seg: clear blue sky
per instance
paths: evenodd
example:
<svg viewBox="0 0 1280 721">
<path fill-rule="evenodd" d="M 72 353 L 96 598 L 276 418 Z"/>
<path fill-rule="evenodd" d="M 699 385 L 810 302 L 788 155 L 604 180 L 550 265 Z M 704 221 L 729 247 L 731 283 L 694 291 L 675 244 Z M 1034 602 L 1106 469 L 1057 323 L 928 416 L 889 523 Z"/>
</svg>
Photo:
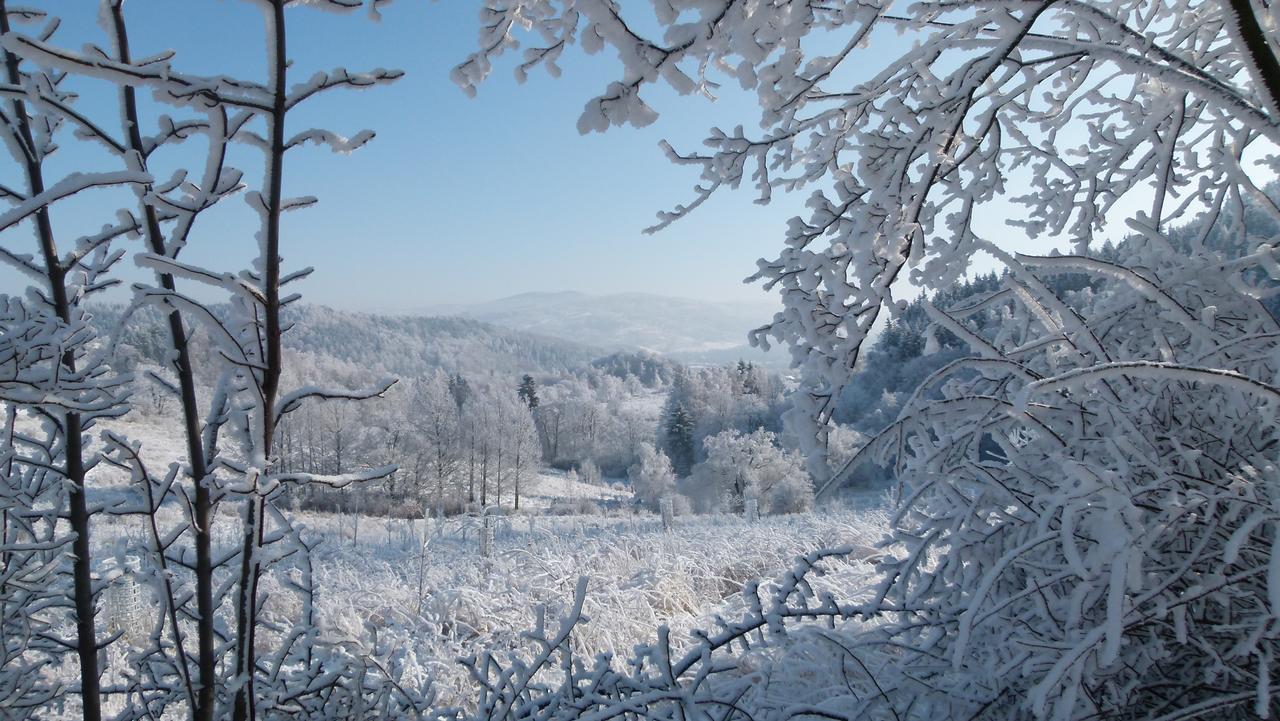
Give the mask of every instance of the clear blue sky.
<svg viewBox="0 0 1280 721">
<path fill-rule="evenodd" d="M 659 211 L 692 200 L 697 170 L 670 164 L 657 145 L 665 137 L 681 150 L 698 149 L 711 126 L 754 128 L 759 116 L 753 96 L 728 81 L 716 101 L 678 96 L 664 87 L 648 88 L 647 99 L 662 115 L 654 126 L 581 136 L 575 126 L 582 106 L 618 75 L 617 63 L 608 50 L 591 57 L 574 48 L 566 52 L 558 80 L 537 69 L 522 86 L 512 76 L 518 53 L 503 57 L 475 100 L 467 98 L 449 79 L 449 71 L 477 47 L 478 3 L 473 0 L 400 0 L 384 10 L 382 23 L 370 22 L 362 13 L 335 15 L 300 6 L 289 13 L 292 83 L 340 65 L 354 71 L 382 67 L 403 69 L 407 76 L 389 87 L 331 93 L 290 114 L 291 132 L 318 125 L 348 135 L 369 127 L 377 132 L 376 140 L 348 157 L 311 147 L 291 152 L 285 176 L 287 195 L 317 195 L 319 206 L 285 216 L 285 260 L 290 269 L 314 265 L 316 273 L 298 288 L 310 302 L 357 310 L 415 311 L 453 303 L 472 303 L 530 291 L 643 292 L 760 305 L 762 321 L 777 298 L 743 282 L 761 257 L 776 257 L 788 217 L 802 213 L 810 188 L 759 207 L 752 188 L 723 191 L 688 218 L 655 235 L 641 234 Z M 175 68 L 197 74 L 225 74 L 261 80 L 266 70 L 260 10 L 242 0 L 126 0 L 134 58 L 176 50 Z M 221 270 L 242 269 L 253 253 L 256 216 L 236 197 L 203 216 L 183 259 Z M 96 231 L 113 217 L 114 209 L 135 204 L 126 192 L 103 192 L 55 209 L 55 226 L 64 239 Z M 40 5 L 66 20 L 55 41 L 68 47 L 107 42 L 97 22 L 97 0 L 44 0 Z M 50 175 L 77 169 L 118 170 L 119 163 L 67 136 Z M 96 81 L 77 81 L 80 110 L 118 127 L 112 87 Z M 1031 240 L 1002 228 L 1001 212 L 1019 213 L 1009 204 L 992 206 L 990 236 L 1012 249 L 1043 252 L 1061 241 Z M 151 169 L 163 179 L 178 167 L 199 168 L 205 151 L 199 140 L 160 155 Z M 261 182 L 258 152 L 242 148 L 231 159 L 253 185 Z M 17 292 L 27 281 L 0 265 L 0 292 Z M 0 164 L 0 182 L 21 183 L 14 163 Z M 877 41 L 881 51 L 910 41 L 888 32 Z M 150 116 L 171 111 L 144 96 Z M 139 270 L 127 269 L 125 279 L 141 278 Z M 977 272 L 994 266 L 979 258 Z M 10 232 L 5 247 L 19 246 Z"/>
<path fill-rule="evenodd" d="M 785 198 L 768 207 L 756 206 L 750 189 L 727 191 L 688 219 L 655 236 L 641 234 L 659 209 L 690 200 L 697 170 L 670 165 L 657 145 L 665 137 L 683 149 L 695 148 L 711 125 L 752 124 L 757 117 L 750 95 L 729 87 L 716 104 L 699 97 L 678 97 L 664 89 L 648 94 L 663 116 L 653 127 L 579 136 L 574 125 L 585 101 L 603 89 L 618 70 L 612 56 L 567 53 L 559 80 L 537 71 L 524 86 L 514 82 L 514 55 L 508 55 L 474 100 L 466 97 L 447 76 L 476 46 L 477 3 L 458 0 L 431 3 L 403 0 L 385 9 L 382 23 L 299 8 L 289 14 L 294 81 L 316 69 L 389 67 L 406 70 L 406 78 L 388 88 L 332 94 L 295 118 L 292 131 L 316 124 L 346 134 L 372 127 L 378 138 L 355 154 L 342 157 L 314 147 L 292 152 L 285 180 L 288 195 L 318 195 L 319 206 L 287 216 L 285 255 L 290 267 L 315 266 L 318 272 L 301 288 L 307 300 L 344 308 L 409 310 L 442 303 L 479 301 L 527 291 L 571 289 L 594 293 L 639 291 L 706 299 L 767 303 L 771 299 L 759 286 L 742 284 L 760 256 L 772 257 L 780 246 L 785 220 L 801 210 L 801 198 Z M 264 45 L 258 11 L 248 3 L 204 0 L 127 0 L 135 58 L 174 48 L 177 68 L 263 78 Z M 186 258 L 219 268 L 238 269 L 250 253 L 255 220 L 240 199 L 202 219 Z M 55 40 L 70 47 L 106 42 L 96 23 L 96 1 L 50 0 L 42 5 L 67 20 Z M 63 233 L 92 231 L 110 219 L 102 215 L 122 199 L 103 193 L 62 209 L 54 219 Z M 116 124 L 109 88 L 80 84 L 81 106 Z M 64 167 L 111 166 L 66 138 L 61 153 Z M 253 184 L 261 170 L 251 151 L 233 158 Z M 204 151 L 195 143 L 171 157 L 176 164 Z M 0 278 L 7 289 L 17 290 L 18 277 L 7 271 Z"/>
</svg>

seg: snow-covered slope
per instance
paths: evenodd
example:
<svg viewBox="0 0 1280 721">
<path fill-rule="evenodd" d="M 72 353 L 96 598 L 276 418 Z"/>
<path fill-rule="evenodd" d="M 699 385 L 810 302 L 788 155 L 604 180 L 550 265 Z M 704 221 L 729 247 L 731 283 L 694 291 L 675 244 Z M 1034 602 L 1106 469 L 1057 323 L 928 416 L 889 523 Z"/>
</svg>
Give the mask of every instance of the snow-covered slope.
<svg viewBox="0 0 1280 721">
<path fill-rule="evenodd" d="M 440 368 L 450 372 L 496 371 L 506 373 L 555 373 L 585 365 L 608 352 L 579 339 L 556 337 L 517 327 L 500 327 L 471 318 L 453 317 L 416 317 L 353 312 L 306 304 L 291 305 L 286 318 L 290 325 L 283 342 L 288 350 L 322 356 L 365 369 L 401 376 L 419 375 Z M 167 350 L 167 337 L 160 314 L 147 310 L 135 315 L 135 321 L 122 340 L 140 355 L 157 363 Z M 94 321 L 105 331 L 114 328 L 123 308 L 106 305 L 93 308 Z M 202 337 L 196 336 L 197 352 L 205 352 Z"/>
<path fill-rule="evenodd" d="M 603 505 L 616 505 L 630 502 L 633 493 L 627 491 L 617 490 L 608 486 L 590 484 L 570 477 L 564 473 L 551 469 L 542 469 L 531 482 L 523 494 L 521 508 L 544 511 L 548 509 L 569 508 L 575 503 L 587 502 Z"/>
</svg>

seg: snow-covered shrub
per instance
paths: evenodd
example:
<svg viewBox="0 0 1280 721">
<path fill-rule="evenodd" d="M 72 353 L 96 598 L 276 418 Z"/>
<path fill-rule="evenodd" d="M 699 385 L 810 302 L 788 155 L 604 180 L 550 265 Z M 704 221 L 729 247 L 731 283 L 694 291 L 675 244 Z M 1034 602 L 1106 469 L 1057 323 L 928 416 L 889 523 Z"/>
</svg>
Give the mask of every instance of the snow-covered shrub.
<svg viewBox="0 0 1280 721">
<path fill-rule="evenodd" d="M 834 468 L 842 468 L 855 453 L 867 443 L 867 436 L 847 425 L 834 424 L 828 434 L 827 444 L 829 461 Z"/>
<path fill-rule="evenodd" d="M 589 485 L 602 485 L 602 475 L 599 467 L 592 459 L 587 459 L 581 463 L 579 470 L 580 474 L 580 481 Z"/>
<path fill-rule="evenodd" d="M 740 513 L 747 498 L 759 498 L 761 511 L 767 513 L 789 513 L 807 510 L 813 503 L 813 490 L 811 480 L 798 453 L 780 449 L 773 433 L 760 429 L 748 434 L 742 434 L 735 430 L 725 431 L 705 439 L 706 460 L 696 465 L 691 475 L 682 486 L 700 512 L 725 511 Z"/>
<path fill-rule="evenodd" d="M 562 516 L 583 515 L 599 515 L 601 511 L 599 505 L 593 500 L 589 498 L 574 498 L 557 501 L 551 505 L 547 512 L 550 515 Z"/>
<path fill-rule="evenodd" d="M 638 462 L 628 469 L 628 475 L 636 498 L 646 506 L 652 509 L 657 507 L 658 499 L 675 492 L 676 481 L 672 465 L 665 453 L 649 442 L 642 442 L 638 448 Z"/>
<path fill-rule="evenodd" d="M 1157 239 L 1137 239 L 1122 246 L 1116 263 L 1085 257 L 1005 257 L 1013 269 L 1003 289 L 958 309 L 931 311 L 939 325 L 964 336 L 977 357 L 953 361 L 933 376 L 871 447 L 883 463 L 896 463 L 904 486 L 893 529 L 904 549 L 892 558 L 872 609 L 890 621 L 862 641 L 907 651 L 895 666 L 902 693 L 884 700 L 901 711 L 922 695 L 962 716 L 984 705 L 1057 718 L 1081 718 L 1115 709 L 1195 709 L 1221 717 L 1263 715 L 1278 708 L 1272 683 L 1280 653 L 1280 553 L 1280 471 L 1277 467 L 1280 351 L 1280 326 L 1225 268 L 1256 264 L 1270 258 L 1270 245 L 1251 258 L 1225 258 L 1199 248 L 1190 259 L 1168 254 Z M 1049 290 L 1043 276 L 1067 270 L 1095 274 L 1106 283 L 1062 299 Z M 1001 308 L 1006 321 L 987 339 L 965 326 L 964 316 L 983 306 Z M 924 400 L 926 388 L 941 388 L 941 399 Z"/>
</svg>

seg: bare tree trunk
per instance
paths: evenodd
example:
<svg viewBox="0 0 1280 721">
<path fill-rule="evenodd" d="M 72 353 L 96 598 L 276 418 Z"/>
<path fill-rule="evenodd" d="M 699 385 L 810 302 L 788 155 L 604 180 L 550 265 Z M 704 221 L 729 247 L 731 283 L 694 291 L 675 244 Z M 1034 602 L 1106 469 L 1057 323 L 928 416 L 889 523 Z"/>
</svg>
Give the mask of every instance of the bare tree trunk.
<svg viewBox="0 0 1280 721">
<path fill-rule="evenodd" d="M 168 315 L 169 334 L 175 354 L 174 365 L 178 379 L 193 492 L 193 510 L 197 615 L 197 669 L 196 700 L 190 716 L 196 721 L 213 720 L 216 665 L 211 540 L 212 502 L 207 480 L 206 454 L 201 437 L 200 416 L 186 330 L 180 312 L 174 309 Z M 128 147 L 140 165 L 139 170 L 147 170 L 134 87 L 122 83 L 120 91 L 124 114 Z M 158 255 L 166 255 L 165 241 L 155 207 L 142 202 L 145 235 L 150 251 Z M 120 62 L 131 63 L 127 30 L 123 14 L 123 2 L 111 3 L 111 14 Z M 172 274 L 158 273 L 159 284 L 167 291 L 176 291 Z M 179 657 L 185 665 L 186 654 L 182 638 L 175 638 Z"/>
<path fill-rule="evenodd" d="M 270 466 L 273 447 L 276 403 L 282 367 L 280 284 L 280 225 L 283 166 L 285 150 L 285 117 L 287 109 L 287 62 L 284 0 L 273 0 L 265 11 L 265 30 L 270 37 L 273 104 L 266 118 L 270 145 L 266 170 L 267 180 L 263 195 L 265 217 L 261 251 L 263 279 L 263 327 L 264 361 L 259 380 L 262 421 L 260 449 L 266 463 Z M 233 709 L 233 721 L 252 721 L 256 720 L 255 676 L 256 662 L 255 655 L 257 600 L 261 568 L 255 552 L 263 543 L 265 499 L 260 496 L 246 504 L 244 547 L 241 561 L 240 588 L 237 609 L 236 666 L 242 678 Z"/>
<path fill-rule="evenodd" d="M 476 465 L 475 450 L 475 425 L 473 419 L 472 424 L 471 432 L 469 436 L 469 465 L 468 488 L 468 504 L 474 504 L 476 499 L 475 490 L 475 469 Z"/>
<path fill-rule="evenodd" d="M 485 440 L 481 448 L 481 479 L 480 498 L 481 508 L 487 507 L 488 491 L 488 474 L 489 454 L 488 441 Z"/>
<path fill-rule="evenodd" d="M 334 468 L 332 472 L 336 475 L 342 473 L 343 463 L 343 435 L 341 425 L 341 419 L 335 414 L 334 451 L 335 457 Z"/>
<path fill-rule="evenodd" d="M 554 433 L 551 448 L 551 456 L 548 460 L 553 463 L 558 459 L 559 455 L 560 431 L 560 424 L 561 418 L 560 413 L 558 410 L 554 419 Z"/>
<path fill-rule="evenodd" d="M 309 418 L 307 418 L 306 433 L 306 471 L 309 473 L 316 473 L 314 428 Z"/>
<path fill-rule="evenodd" d="M 70 486 L 68 496 L 70 525 L 75 537 L 73 544 L 73 605 L 76 618 L 76 650 L 79 662 L 83 720 L 94 721 L 101 719 L 101 701 L 95 618 L 96 609 L 92 585 L 90 547 L 90 516 L 87 505 L 82 440 L 83 428 L 80 413 L 68 412 L 62 417 L 65 436 L 65 474 Z M 70 323 L 72 306 L 67 294 L 66 273 L 58 254 L 48 206 L 38 209 L 35 215 L 37 233 L 49 287 L 49 300 L 62 323 Z M 11 102 L 12 116 L 9 121 L 14 124 L 25 151 L 24 169 L 31 198 L 45 191 L 43 172 L 28 119 L 25 103 L 16 99 Z M 18 58 L 6 50 L 4 54 L 8 83 L 22 88 Z M 0 0 L 0 33 L 7 34 L 11 31 L 5 0 Z M 75 359 L 72 351 L 66 351 L 59 360 L 68 371 L 74 371 Z"/>
<path fill-rule="evenodd" d="M 447 472 L 447 464 L 445 460 L 445 452 L 441 443 L 436 444 L 436 466 L 437 488 L 435 508 L 437 517 L 442 517 L 443 513 L 443 502 L 445 479 Z"/>
<path fill-rule="evenodd" d="M 520 492 L 521 470 L 521 445 L 517 442 L 516 451 L 514 472 L 515 474 L 513 486 L 514 494 L 514 510 L 519 512 L 520 506 Z"/>
<path fill-rule="evenodd" d="M 501 507 L 502 481 L 502 445 L 500 437 L 497 449 L 495 475 L 496 505 Z"/>
<path fill-rule="evenodd" d="M 1273 112 L 1280 112 L 1280 62 L 1269 43 L 1250 0 L 1230 0 L 1224 4 L 1228 15 L 1234 15 L 1235 25 L 1239 41 L 1245 46 L 1240 50 L 1247 58 L 1255 81 L 1260 85 L 1269 109 Z"/>
</svg>

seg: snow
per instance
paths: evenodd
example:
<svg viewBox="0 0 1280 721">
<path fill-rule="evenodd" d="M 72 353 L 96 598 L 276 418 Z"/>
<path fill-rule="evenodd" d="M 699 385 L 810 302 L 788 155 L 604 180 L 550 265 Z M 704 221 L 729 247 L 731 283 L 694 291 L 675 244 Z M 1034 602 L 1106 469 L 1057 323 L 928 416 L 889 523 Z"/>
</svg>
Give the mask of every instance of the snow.
<svg viewBox="0 0 1280 721">
<path fill-rule="evenodd" d="M 528 488 L 521 491 L 521 507 L 542 510 L 549 509 L 562 502 L 587 500 L 603 504 L 616 505 L 627 503 L 633 497 L 629 491 L 617 490 L 611 487 L 594 485 L 570 478 L 566 473 L 552 469 L 541 469 L 531 482 Z"/>
<path fill-rule="evenodd" d="M 575 632 L 573 644 L 588 656 L 603 653 L 626 656 L 635 644 L 652 641 L 659 626 L 667 626 L 675 651 L 693 646 L 695 629 L 710 629 L 717 616 L 730 617 L 744 613 L 743 583 L 780 576 L 798 555 L 838 545 L 874 546 L 886 527 L 884 511 L 827 511 L 823 513 L 764 518 L 752 524 L 737 516 L 676 517 L 674 533 L 664 532 L 656 514 L 499 518 L 492 558 L 483 563 L 478 552 L 480 520 L 472 516 L 414 521 L 304 512 L 294 514 L 304 539 L 316 544 L 310 561 L 320 593 L 315 603 L 322 634 L 344 640 L 380 662 L 408 656 L 416 666 L 406 670 L 406 678 L 434 677 L 440 707 L 474 704 L 476 690 L 467 672 L 456 660 L 490 650 L 504 658 L 531 650 L 522 634 L 534 628 L 540 607 L 557 618 L 572 604 L 579 578 L 586 578 L 585 615 L 591 620 Z M 146 542 L 141 523 L 115 517 L 95 527 L 95 558 L 136 555 Z M 822 584 L 855 596 L 871 586 L 874 568 L 860 555 L 838 562 Z M 540 473 L 541 498 L 617 498 L 617 493 L 567 481 L 561 473 Z M 212 529 L 216 556 L 240 543 L 239 515 L 226 506 Z M 276 588 L 267 607 L 269 619 L 296 613 L 291 595 Z M 105 685 L 121 681 L 126 659 L 112 646 Z"/>
</svg>

